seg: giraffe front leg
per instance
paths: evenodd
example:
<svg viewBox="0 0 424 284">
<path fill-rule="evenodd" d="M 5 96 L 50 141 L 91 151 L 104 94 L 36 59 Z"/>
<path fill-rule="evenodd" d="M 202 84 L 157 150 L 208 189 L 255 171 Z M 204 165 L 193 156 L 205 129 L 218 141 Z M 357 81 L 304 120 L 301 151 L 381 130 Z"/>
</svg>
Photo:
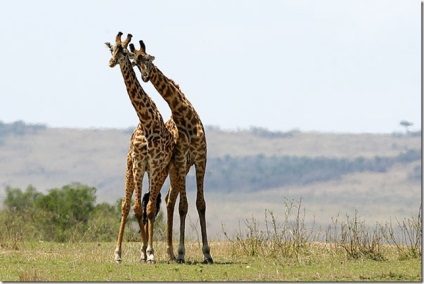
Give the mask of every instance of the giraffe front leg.
<svg viewBox="0 0 424 284">
<path fill-rule="evenodd" d="M 147 247 L 145 252 L 146 258 L 146 262 L 151 264 L 155 263 L 154 255 L 153 240 L 154 223 L 155 219 L 155 213 L 148 213 L 147 233 Z M 154 211 L 152 207 L 150 207 L 150 211 L 148 208 L 148 212 L 152 212 Z M 153 215 L 153 218 L 151 218 L 151 215 Z"/>
<path fill-rule="evenodd" d="M 121 255 L 122 249 L 121 249 L 123 238 L 126 220 L 129 213 L 131 201 L 134 189 L 133 176 L 132 167 L 131 148 L 127 158 L 127 168 L 126 172 L 125 193 L 124 199 L 122 200 L 121 211 L 121 218 L 120 227 L 118 235 L 117 245 L 114 254 L 114 259 L 116 263 L 121 263 L 122 260 Z"/>
<path fill-rule="evenodd" d="M 170 183 L 170 187 L 166 197 L 167 217 L 167 250 L 168 256 L 170 261 L 175 261 L 176 259 L 173 248 L 173 226 L 174 210 L 176 201 L 180 187 L 177 169 L 174 163 L 175 162 L 171 162 L 169 170 Z"/>
<path fill-rule="evenodd" d="M 173 238 L 173 220 L 174 210 L 176 199 L 178 195 L 175 191 L 171 186 L 166 197 L 167 217 L 167 253 L 170 261 L 174 261 L 176 258 L 174 254 L 172 236 Z"/>
<path fill-rule="evenodd" d="M 177 263 L 185 263 L 185 223 L 186 217 L 188 210 L 188 204 L 185 190 L 184 190 L 180 192 L 179 215 L 180 213 L 180 239 L 179 246 L 178 250 Z"/>
<path fill-rule="evenodd" d="M 147 244 L 148 240 L 147 233 L 147 229 L 148 225 L 146 224 L 144 224 L 143 229 L 142 228 L 141 232 L 143 243 L 141 250 L 141 252 L 140 261 L 145 262 L 147 261 Z"/>
<path fill-rule="evenodd" d="M 186 177 L 190 169 L 190 165 L 186 164 L 185 156 L 183 156 L 182 162 L 178 169 L 178 183 L 179 189 L 178 191 L 180 195 L 179 202 L 180 227 L 180 235 L 179 246 L 178 250 L 177 263 L 185 263 L 185 226 L 186 216 L 188 212 L 188 204 L 186 192 Z"/>
<path fill-rule="evenodd" d="M 152 254 L 151 250 L 150 248 L 148 253 L 149 234 L 148 236 L 149 229 L 149 225 L 150 221 L 147 217 L 147 208 L 148 202 L 150 198 L 150 191 L 143 196 L 142 207 L 142 217 L 139 221 L 141 233 L 143 241 L 143 245 L 141 251 L 141 261 L 148 262 L 149 258 L 148 254 Z"/>
<path fill-rule="evenodd" d="M 142 206 L 137 206 L 136 207 L 137 203 L 135 203 L 134 208 L 135 216 L 139 225 L 142 241 L 142 245 L 140 253 L 140 261 L 144 263 L 147 259 L 147 257 L 146 252 L 148 239 L 147 234 L 147 223 L 145 223 L 145 221 L 143 217 L 143 210 Z"/>
<path fill-rule="evenodd" d="M 147 204 L 146 216 L 148 220 L 147 227 L 147 246 L 146 253 L 147 259 L 145 260 L 149 263 L 155 263 L 154 255 L 153 242 L 154 224 L 156 216 L 159 210 L 158 203 L 159 194 L 165 180 L 168 174 L 168 168 L 166 168 L 161 171 L 152 173 L 152 177 L 150 181 L 150 191 L 149 200 Z"/>
<path fill-rule="evenodd" d="M 139 226 L 142 239 L 142 243 L 140 261 L 146 261 L 147 236 L 146 231 L 146 226 L 145 221 L 143 218 L 145 207 L 144 209 L 145 204 L 143 203 L 141 198 L 142 190 L 143 176 L 146 168 L 140 167 L 140 164 L 137 164 L 133 169 L 134 180 L 135 188 L 135 200 L 133 208 L 135 216 L 137 220 Z M 150 193 L 146 193 L 147 196 Z"/>
</svg>

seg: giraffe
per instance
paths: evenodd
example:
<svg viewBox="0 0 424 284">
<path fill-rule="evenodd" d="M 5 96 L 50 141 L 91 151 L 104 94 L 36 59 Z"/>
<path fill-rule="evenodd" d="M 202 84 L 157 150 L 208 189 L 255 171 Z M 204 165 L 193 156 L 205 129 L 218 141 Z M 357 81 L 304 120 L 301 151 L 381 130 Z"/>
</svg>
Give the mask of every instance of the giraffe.
<svg viewBox="0 0 424 284">
<path fill-rule="evenodd" d="M 130 208 L 131 201 L 134 190 L 135 192 L 135 203 L 133 207 L 140 229 L 143 241 L 143 245 L 141 251 L 141 260 L 154 263 L 153 236 L 154 220 L 158 211 L 157 204 L 157 199 L 164 182 L 168 174 L 169 165 L 176 140 L 173 136 L 171 129 L 176 128 L 173 121 L 168 121 L 166 125 L 163 121 L 162 117 L 154 102 L 145 92 L 137 79 L 129 58 L 130 54 L 127 47 L 132 37 L 130 33 L 123 42 L 121 40 L 122 32 L 119 32 L 116 37 L 114 47 L 109 43 L 105 43 L 113 55 L 108 64 L 112 68 L 119 64 L 129 97 L 134 108 L 139 118 L 139 123 L 137 127 L 134 131 L 130 140 L 130 148 L 127 157 L 127 162 L 125 188 L 125 196 L 123 200 L 121 209 L 122 213 L 120 226 L 116 248 L 114 254 L 115 261 L 119 264 L 122 260 L 121 255 L 121 248 L 125 224 Z M 147 172 L 149 181 L 149 201 L 145 210 L 148 221 L 146 226 L 144 225 L 143 210 L 141 203 L 142 182 L 145 171 Z"/>
<path fill-rule="evenodd" d="M 185 220 L 188 209 L 186 190 L 186 177 L 192 165 L 195 165 L 196 175 L 197 193 L 196 206 L 199 216 L 202 239 L 202 250 L 205 263 L 213 263 L 207 238 L 206 225 L 206 204 L 204 196 L 204 178 L 206 169 L 207 153 L 207 147 L 204 127 L 198 114 L 192 105 L 175 82 L 167 77 L 152 63 L 155 57 L 145 53 L 144 41 L 139 41 L 140 45 L 140 49 L 136 50 L 133 44 L 130 44 L 130 51 L 134 54 L 133 65 L 137 66 L 141 73 L 144 82 L 150 81 L 159 93 L 165 100 L 168 104 L 172 113 L 172 118 L 176 125 L 179 133 L 174 152 L 174 156 L 171 161 L 169 172 L 171 186 L 166 197 L 166 202 L 168 219 L 167 226 L 167 241 L 168 245 L 167 250 L 170 258 L 175 259 L 172 242 L 172 232 L 174 208 L 177 196 L 180 194 L 179 210 L 180 220 L 180 239 L 178 251 L 177 262 L 181 263 L 185 263 L 185 248 L 184 244 L 185 232 Z"/>
</svg>

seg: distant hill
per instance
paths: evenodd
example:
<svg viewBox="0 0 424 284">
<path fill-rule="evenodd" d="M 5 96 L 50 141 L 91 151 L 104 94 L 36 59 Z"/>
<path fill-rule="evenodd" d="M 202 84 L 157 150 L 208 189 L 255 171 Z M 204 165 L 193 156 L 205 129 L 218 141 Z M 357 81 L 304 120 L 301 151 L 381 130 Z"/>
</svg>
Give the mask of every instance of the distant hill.
<svg viewBox="0 0 424 284">
<path fill-rule="evenodd" d="M 207 190 L 226 190 L 237 191 L 237 189 L 267 188 L 282 185 L 302 184 L 315 181 L 326 181 L 351 172 L 385 170 L 396 162 L 396 158 L 409 152 L 411 162 L 420 158 L 420 136 L 369 134 L 303 133 L 299 131 L 281 132 L 273 132 L 258 128 L 240 131 L 225 131 L 215 127 L 206 127 L 208 147 Z M 122 196 L 123 192 L 126 156 L 129 145 L 128 141 L 133 129 L 79 129 L 51 128 L 38 124 L 29 124 L 20 121 L 10 124 L 0 123 L 0 186 L 9 186 L 25 187 L 31 183 L 41 191 L 75 181 L 94 186 L 98 189 L 98 201 L 113 201 Z M 189 183 L 189 190 L 194 190 L 194 178 Z"/>
<path fill-rule="evenodd" d="M 340 202 L 348 194 L 338 195 L 332 185 L 338 184 L 337 188 L 342 192 L 347 188 L 360 192 L 367 188 L 367 181 L 376 180 L 377 176 L 385 175 L 386 179 L 381 180 L 397 184 L 398 190 L 403 190 L 399 185 L 407 185 L 408 190 L 413 192 L 401 206 L 409 206 L 415 209 L 415 204 L 420 193 L 421 177 L 421 133 L 413 133 L 409 135 L 395 134 L 361 134 L 302 132 L 298 131 L 274 132 L 259 128 L 236 131 L 227 131 L 211 126 L 206 128 L 208 148 L 208 160 L 205 189 L 210 214 L 215 215 L 213 211 L 218 205 L 221 211 L 228 207 L 234 209 L 230 204 L 219 204 L 224 201 L 239 202 L 248 207 L 240 207 L 241 211 L 273 204 L 277 200 L 268 194 L 273 191 L 275 196 L 293 196 L 294 192 L 303 193 L 302 197 L 319 196 L 320 204 L 331 202 Z M 126 156 L 133 128 L 123 129 L 80 129 L 52 128 L 37 124 L 28 124 L 19 121 L 11 124 L 0 123 L 0 189 L 8 186 L 24 188 L 31 184 L 41 192 L 73 182 L 79 182 L 97 188 L 97 201 L 115 202 L 124 195 L 124 180 Z M 374 197 L 385 196 L 388 203 L 394 201 L 383 192 L 391 185 L 378 183 L 373 185 Z M 192 196 L 195 190 L 194 170 L 189 173 L 187 181 L 188 190 Z M 350 181 L 355 175 L 360 182 L 356 186 Z M 307 191 L 325 186 L 318 194 Z M 0 190 L 0 201 L 4 196 L 4 190 Z M 365 190 L 363 199 L 371 195 Z M 249 198 L 254 198 L 250 202 L 255 205 L 248 205 Z M 195 197 L 188 201 L 193 205 Z M 333 193 L 328 196 L 330 187 Z M 190 213 L 196 216 L 195 209 Z M 354 195 L 353 201 L 360 195 Z M 350 180 L 349 185 L 344 182 Z M 268 201 L 264 200 L 267 195 Z"/>
</svg>

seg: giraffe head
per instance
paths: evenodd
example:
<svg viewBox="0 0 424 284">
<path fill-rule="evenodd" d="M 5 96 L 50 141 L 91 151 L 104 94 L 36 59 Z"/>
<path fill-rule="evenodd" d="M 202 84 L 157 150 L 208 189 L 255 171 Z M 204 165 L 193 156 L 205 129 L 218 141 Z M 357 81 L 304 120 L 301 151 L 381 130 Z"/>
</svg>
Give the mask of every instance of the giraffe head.
<svg viewBox="0 0 424 284">
<path fill-rule="evenodd" d="M 122 42 L 121 40 L 122 32 L 119 32 L 116 37 L 115 41 L 115 45 L 113 46 L 108 42 L 105 43 L 106 45 L 110 50 L 112 55 L 112 57 L 109 62 L 109 66 L 112 68 L 118 64 L 127 56 L 133 57 L 132 56 L 128 51 L 127 48 L 130 41 L 131 41 L 132 35 L 128 34 L 126 39 Z"/>
<path fill-rule="evenodd" d="M 130 51 L 134 54 L 133 56 L 133 60 L 132 64 L 133 66 L 137 66 L 141 73 L 143 82 L 148 82 L 150 78 L 150 74 L 153 63 L 152 63 L 155 58 L 155 57 L 146 53 L 145 50 L 146 50 L 144 42 L 141 40 L 139 41 L 140 45 L 140 49 L 136 50 L 133 44 L 130 44 Z"/>
</svg>

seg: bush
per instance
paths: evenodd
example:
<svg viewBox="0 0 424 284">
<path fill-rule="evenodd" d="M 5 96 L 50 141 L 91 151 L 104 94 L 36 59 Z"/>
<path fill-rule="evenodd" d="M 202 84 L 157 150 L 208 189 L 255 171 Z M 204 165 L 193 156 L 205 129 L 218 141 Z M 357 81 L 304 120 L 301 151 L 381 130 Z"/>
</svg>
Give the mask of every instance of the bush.
<svg viewBox="0 0 424 284">
<path fill-rule="evenodd" d="M 246 219 L 244 223 L 246 228 L 239 228 L 231 238 L 223 227 L 223 232 L 225 236 L 232 244 L 233 255 L 240 254 L 247 256 L 271 257 L 276 259 L 283 258 L 289 258 L 298 257 L 301 253 L 306 251 L 309 243 L 318 239 L 319 232 L 314 231 L 314 226 L 307 228 L 305 222 L 305 211 L 302 207 L 302 198 L 298 201 L 292 200 L 285 200 L 284 205 L 284 216 L 282 220 L 278 220 L 277 216 L 270 210 L 265 210 L 265 225 L 261 226 L 260 222 L 256 218 Z"/>
<path fill-rule="evenodd" d="M 20 188 L 5 187 L 6 197 L 4 201 L 5 208 L 0 213 L 0 245 L 16 249 L 21 241 L 41 240 L 62 242 L 93 241 L 105 242 L 116 240 L 119 229 L 121 213 L 121 199 L 113 205 L 107 203 L 95 204 L 96 196 L 96 188 L 74 183 L 49 190 L 47 194 L 41 194 L 31 185 L 23 192 Z M 133 216 L 127 219 L 126 240 L 131 241 L 140 241 L 140 234 L 138 225 Z M 165 240 L 165 231 L 166 226 L 163 220 L 163 212 L 160 211 L 155 223 L 155 240 Z"/>
<path fill-rule="evenodd" d="M 299 262 L 303 257 L 308 256 L 313 248 L 313 242 L 322 240 L 321 236 L 322 228 L 314 229 L 314 222 L 311 227 L 307 227 L 305 221 L 305 211 L 302 207 L 302 199 L 298 201 L 286 200 L 284 204 L 285 210 L 282 219 L 269 210 L 265 210 L 265 224 L 261 225 L 260 221 L 253 216 L 244 221 L 244 227 L 240 226 L 231 237 L 222 223 L 223 234 L 231 244 L 232 255 L 237 256 L 274 258 L 278 261 L 295 258 Z M 340 220 L 339 215 L 332 219 L 332 223 L 325 232 L 323 244 L 336 254 L 347 259 L 369 259 L 377 261 L 383 261 L 388 259 L 388 255 L 392 255 L 393 247 L 396 247 L 400 259 L 418 258 L 422 257 L 422 217 L 420 208 L 418 215 L 414 217 L 405 219 L 397 222 L 397 226 L 393 226 L 392 222 L 382 225 L 377 223 L 373 226 L 369 226 L 359 215 L 357 210 L 352 217 L 346 214 L 346 220 Z"/>
<path fill-rule="evenodd" d="M 421 205 L 417 215 L 413 217 L 409 218 L 405 218 L 401 221 L 397 220 L 395 227 L 390 221 L 384 225 L 381 230 L 383 236 L 387 243 L 396 246 L 399 253 L 401 259 L 416 258 L 421 258 L 422 256 L 422 205 Z"/>
<path fill-rule="evenodd" d="M 336 249 L 342 248 L 349 258 L 358 259 L 366 257 L 375 260 L 384 260 L 382 252 L 382 240 L 383 238 L 380 231 L 380 227 L 377 223 L 374 228 L 367 226 L 364 219 L 362 221 L 357 212 L 356 209 L 353 218 L 346 214 L 346 221 L 342 221 L 339 223 L 338 217 L 333 220 L 333 226 L 330 225 L 326 233 L 326 242 L 331 245 L 336 246 Z"/>
</svg>

